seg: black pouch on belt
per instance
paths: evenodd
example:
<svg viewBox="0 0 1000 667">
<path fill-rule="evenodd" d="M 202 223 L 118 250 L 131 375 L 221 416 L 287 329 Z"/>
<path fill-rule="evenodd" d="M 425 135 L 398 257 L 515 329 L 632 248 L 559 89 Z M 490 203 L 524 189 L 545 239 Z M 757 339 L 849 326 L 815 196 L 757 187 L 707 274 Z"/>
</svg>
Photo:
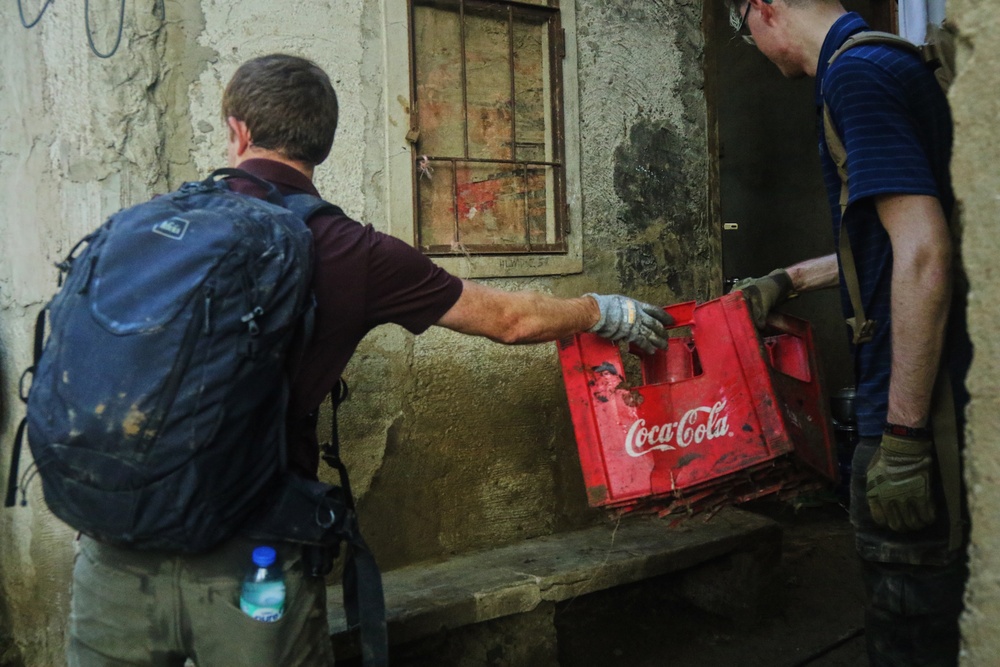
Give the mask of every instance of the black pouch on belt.
<svg viewBox="0 0 1000 667">
<path fill-rule="evenodd" d="M 342 488 L 314 480 L 309 480 L 293 474 L 286 474 L 266 503 L 244 526 L 242 532 L 249 537 L 256 539 L 292 542 L 328 548 L 334 553 L 339 552 L 339 545 L 351 532 L 350 526 L 356 519 Z"/>
</svg>

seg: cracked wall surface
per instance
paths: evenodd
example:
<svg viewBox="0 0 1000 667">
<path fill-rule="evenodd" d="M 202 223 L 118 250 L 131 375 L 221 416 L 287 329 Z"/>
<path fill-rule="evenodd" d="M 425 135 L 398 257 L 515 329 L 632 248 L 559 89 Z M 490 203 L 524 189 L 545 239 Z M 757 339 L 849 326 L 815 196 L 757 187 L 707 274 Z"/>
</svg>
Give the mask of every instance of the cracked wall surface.
<svg viewBox="0 0 1000 667">
<path fill-rule="evenodd" d="M 82 4 L 55 2 L 32 30 L 22 28 L 14 2 L 0 5 L 0 355 L 0 477 L 6 478 L 9 444 L 24 410 L 17 398 L 17 378 L 30 361 L 33 322 L 38 309 L 55 291 L 55 262 L 108 214 L 202 175 L 224 161 L 225 134 L 217 108 L 223 84 L 242 60 L 273 51 L 295 52 L 315 60 L 331 74 L 340 98 L 340 126 L 331 158 L 316 171 L 319 190 L 353 216 L 386 231 L 385 68 L 402 66 L 405 46 L 384 44 L 382 4 L 360 0 L 306 1 L 280 9 L 262 0 L 227 3 L 142 0 L 127 4 L 120 52 L 107 59 L 96 58 L 87 47 Z M 554 345 L 507 347 L 437 329 L 418 337 L 388 325 L 366 338 L 346 371 L 353 398 L 340 409 L 341 434 L 367 537 L 383 567 L 388 568 L 587 525 L 604 515 L 588 509 Z M 577 275 L 489 280 L 502 289 L 528 288 L 572 297 L 586 291 L 627 292 L 658 304 L 714 296 L 721 286 L 717 235 L 709 225 L 700 3 L 683 0 L 648 2 L 577 0 L 585 272 Z M 0 512 L 0 626 L 13 634 L 19 659 L 28 665 L 62 665 L 74 533 L 47 513 L 37 481 L 28 488 L 27 506 Z M 104 50 L 113 42 L 118 8 L 93 5 L 94 41 Z"/>
<path fill-rule="evenodd" d="M 1000 348 L 997 333 L 1000 323 L 1000 288 L 996 259 L 1000 246 L 997 223 L 1000 218 L 1000 174 L 995 167 L 1000 157 L 1000 132 L 995 121 L 1000 115 L 1000 100 L 997 96 L 997 73 L 1000 69 L 1000 20 L 987 4 L 963 0 L 950 0 L 949 16 L 959 30 L 957 75 L 949 94 L 955 125 L 955 144 L 952 166 L 954 187 L 961 207 L 963 235 L 962 254 L 970 284 L 969 303 L 969 323 L 975 356 L 967 382 L 972 397 L 968 412 L 965 474 L 972 522 L 969 583 L 966 590 L 966 609 L 962 623 L 963 640 L 962 665 L 972 666 L 997 664 L 1000 659 L 1000 635 L 996 632 L 1000 611 L 1000 459 L 997 448 L 1000 437 Z"/>
<path fill-rule="evenodd" d="M 160 167 L 165 151 L 161 86 L 166 76 L 161 68 L 165 46 L 163 27 L 152 1 L 129 4 L 128 30 L 124 31 L 120 49 L 129 56 L 104 61 L 91 56 L 83 31 L 83 4 L 55 2 L 31 31 L 22 28 L 15 3 L 0 8 L 0 202 L 0 235 L 3 239 L 0 263 L 0 380 L 4 396 L 0 425 L 3 436 L 4 480 L 14 431 L 23 411 L 17 396 L 17 377 L 29 364 L 35 314 L 56 289 L 54 266 L 79 238 L 109 214 L 127 203 L 144 199 L 165 186 L 166 174 Z M 2 590 L 4 629 L 14 635 L 21 660 L 28 665 L 59 665 L 62 659 L 74 534 L 46 511 L 38 482 L 27 487 L 26 504 L 0 514 L 0 584 Z M 118 13 L 95 8 L 92 17 L 95 45 L 107 51 L 113 42 Z M 30 472 L 27 453 L 21 459 L 21 470 Z"/>
</svg>

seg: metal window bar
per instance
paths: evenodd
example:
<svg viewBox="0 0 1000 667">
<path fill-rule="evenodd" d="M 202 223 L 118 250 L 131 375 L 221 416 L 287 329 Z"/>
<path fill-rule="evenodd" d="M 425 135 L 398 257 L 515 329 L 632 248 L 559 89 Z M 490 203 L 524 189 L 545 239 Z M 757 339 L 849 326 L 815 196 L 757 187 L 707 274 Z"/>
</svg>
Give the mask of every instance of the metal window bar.
<svg viewBox="0 0 1000 667">
<path fill-rule="evenodd" d="M 528 171 L 530 167 L 560 167 L 558 163 L 539 161 L 516 161 L 512 160 L 442 157 L 425 156 L 428 163 L 443 162 L 448 163 L 452 178 L 452 207 L 456 212 L 452 227 L 452 245 L 448 246 L 423 244 L 418 245 L 423 251 L 433 253 L 466 251 L 475 254 L 509 254 L 513 252 L 559 252 L 565 249 L 564 244 L 561 240 L 555 243 L 533 243 L 530 238 L 531 229 L 528 223 L 529 197 L 527 185 L 528 179 Z M 525 222 L 523 244 L 476 244 L 469 246 L 462 245 L 459 227 L 459 217 L 457 213 L 460 207 L 458 185 L 458 164 L 463 163 L 521 166 L 522 179 L 525 185 L 522 198 Z"/>
<path fill-rule="evenodd" d="M 429 162 L 461 162 L 489 164 L 512 165 L 517 166 L 521 165 L 560 168 L 564 165 L 560 162 L 543 161 L 531 160 L 514 160 L 498 158 L 478 158 L 464 157 L 442 156 L 420 156 L 421 161 L 425 159 Z"/>
<path fill-rule="evenodd" d="M 513 9 L 508 6 L 507 13 L 508 60 L 509 98 L 508 104 L 510 109 L 511 120 L 510 135 L 511 159 L 516 160 L 518 155 L 516 149 L 517 143 L 516 125 L 517 113 L 517 108 L 515 74 L 514 63 L 515 63 L 514 44 L 514 30 Z M 526 233 L 528 224 L 527 216 L 525 216 Z"/>
<path fill-rule="evenodd" d="M 468 91 L 466 37 L 465 0 L 459 0 L 460 57 L 462 96 L 463 129 L 464 145 L 464 157 L 469 158 L 469 144 L 468 101 L 467 97 Z M 457 213 L 456 215 L 456 230 L 457 228 Z"/>
<path fill-rule="evenodd" d="M 452 200 L 454 212 L 451 247 L 420 244 L 419 193 L 417 159 L 413 160 L 413 208 L 418 214 L 414 243 L 426 252 L 433 254 L 455 254 L 463 251 L 472 254 L 502 254 L 532 252 L 566 252 L 565 236 L 568 231 L 564 208 L 560 203 L 565 201 L 565 177 L 562 156 L 563 152 L 561 56 L 556 42 L 562 31 L 558 19 L 558 0 L 548 0 L 545 5 L 509 0 L 458 0 L 463 140 L 463 157 L 421 155 L 420 161 L 450 163 L 452 178 Z M 474 158 L 470 154 L 469 138 L 466 11 L 467 4 L 489 9 L 506 5 L 507 24 L 510 125 L 510 142 L 511 160 Z M 500 244 L 462 246 L 460 225 L 458 178 L 458 162 L 504 164 L 522 167 L 524 245 Z M 551 141 L 555 160 L 537 161 L 517 160 L 516 91 L 514 36 L 515 15 L 536 17 L 540 14 L 548 16 L 538 22 L 548 28 L 548 66 L 551 91 L 549 101 L 547 144 Z M 555 219 L 556 241 L 549 243 L 532 243 L 529 217 L 528 170 L 530 166 L 544 166 L 553 170 L 551 187 L 555 206 L 551 212 Z M 415 64 L 411 69 L 411 99 L 415 100 L 411 111 L 415 129 L 420 127 Z M 414 23 L 416 5 L 431 7 L 444 3 L 434 0 L 408 0 L 411 27 Z M 416 62 L 416 49 L 411 28 L 410 44 L 411 64 Z"/>
<path fill-rule="evenodd" d="M 461 232 L 459 226 L 459 199 L 457 161 L 451 160 L 452 183 L 453 195 L 452 207 L 454 212 L 453 225 L 453 229 L 452 250 L 455 250 L 461 246 Z M 468 152 L 466 145 L 466 153 Z"/>
</svg>

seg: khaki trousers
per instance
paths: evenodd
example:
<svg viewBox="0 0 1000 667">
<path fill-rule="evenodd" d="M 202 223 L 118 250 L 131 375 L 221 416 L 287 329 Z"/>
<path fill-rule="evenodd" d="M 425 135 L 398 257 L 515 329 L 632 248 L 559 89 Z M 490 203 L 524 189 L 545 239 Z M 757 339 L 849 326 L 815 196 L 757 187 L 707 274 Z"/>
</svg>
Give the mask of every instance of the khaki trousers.
<svg viewBox="0 0 1000 667">
<path fill-rule="evenodd" d="M 333 667 L 334 659 L 326 618 L 326 592 L 323 578 L 304 577 L 300 547 L 287 544 L 275 545 L 284 571 L 287 592 L 284 616 L 274 623 L 251 620 L 238 607 L 242 579 L 251 562 L 251 552 L 258 543 L 235 537 L 209 553 L 189 557 L 121 549 L 81 536 L 75 560 L 70 619 L 69 667 L 182 667 L 189 658 L 198 667 Z"/>
</svg>

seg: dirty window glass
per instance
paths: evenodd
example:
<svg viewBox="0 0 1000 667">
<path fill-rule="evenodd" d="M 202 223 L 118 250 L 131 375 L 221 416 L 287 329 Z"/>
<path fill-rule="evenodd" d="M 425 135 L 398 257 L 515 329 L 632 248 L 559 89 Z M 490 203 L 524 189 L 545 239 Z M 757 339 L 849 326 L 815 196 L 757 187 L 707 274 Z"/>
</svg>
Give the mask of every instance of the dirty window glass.
<svg viewBox="0 0 1000 667">
<path fill-rule="evenodd" d="M 565 182 L 561 98 L 561 64 L 563 39 L 556 0 L 525 2 L 466 0 L 411 0 L 412 121 L 413 167 L 417 246 L 430 255 L 545 253 L 565 253 Z"/>
</svg>

